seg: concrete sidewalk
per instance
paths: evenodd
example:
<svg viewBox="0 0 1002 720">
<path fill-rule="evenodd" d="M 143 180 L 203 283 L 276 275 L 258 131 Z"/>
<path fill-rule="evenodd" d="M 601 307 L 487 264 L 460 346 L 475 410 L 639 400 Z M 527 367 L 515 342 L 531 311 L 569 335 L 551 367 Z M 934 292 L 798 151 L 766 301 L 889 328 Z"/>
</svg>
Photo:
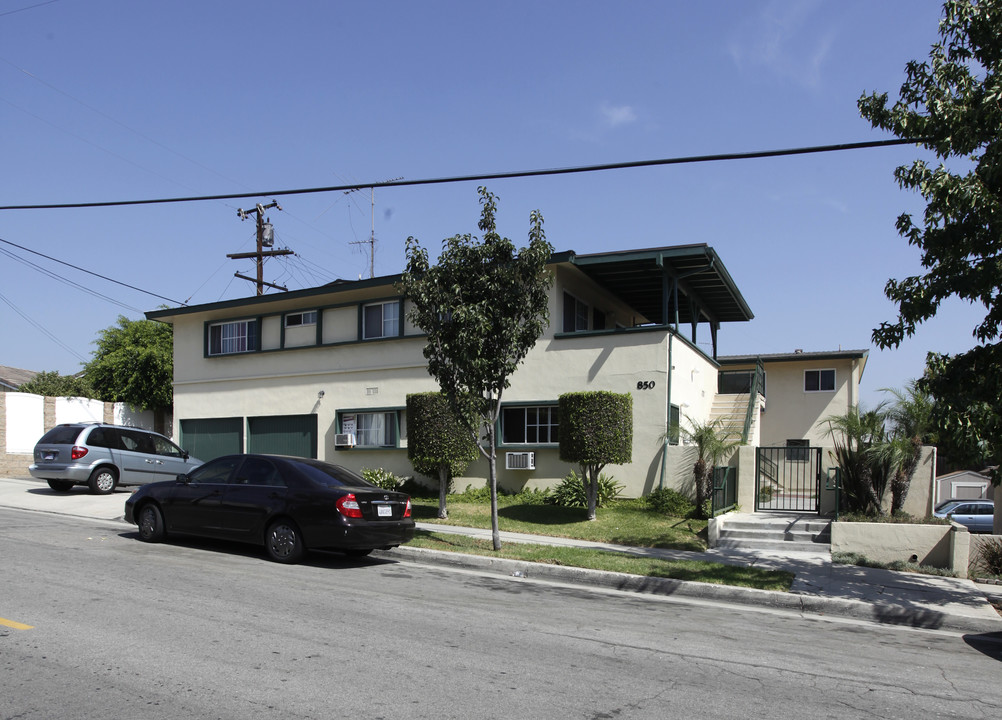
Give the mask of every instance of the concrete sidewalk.
<svg viewBox="0 0 1002 720">
<path fill-rule="evenodd" d="M 532 543 L 591 548 L 657 558 L 706 560 L 734 565 L 786 570 L 796 574 L 791 592 L 787 593 L 645 577 L 404 547 L 381 553 L 382 557 L 467 568 L 513 576 L 655 594 L 708 599 L 816 614 L 864 619 L 889 624 L 964 632 L 1002 633 L 1002 619 L 987 600 L 984 587 L 965 579 L 949 578 L 833 564 L 829 552 L 788 552 L 718 549 L 696 552 L 633 547 L 553 537 L 501 532 L 503 543 Z M 103 520 L 124 522 L 124 502 L 130 493 L 128 489 L 104 496 L 91 495 L 86 487 L 77 487 L 68 493 L 57 493 L 38 480 L 0 478 L 0 506 Z M 421 529 L 490 539 L 490 530 L 418 522 Z"/>
</svg>

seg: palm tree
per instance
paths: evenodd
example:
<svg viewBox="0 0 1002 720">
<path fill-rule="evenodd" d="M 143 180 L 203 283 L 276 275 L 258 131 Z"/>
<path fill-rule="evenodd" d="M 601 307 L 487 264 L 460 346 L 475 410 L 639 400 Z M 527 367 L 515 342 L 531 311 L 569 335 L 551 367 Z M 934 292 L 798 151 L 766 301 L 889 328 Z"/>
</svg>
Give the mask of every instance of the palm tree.
<svg viewBox="0 0 1002 720">
<path fill-rule="evenodd" d="M 721 418 L 701 422 L 685 415 L 689 428 L 681 427 L 680 431 L 685 441 L 695 445 L 697 449 L 697 460 L 694 466 L 694 478 L 697 512 L 705 515 L 705 502 L 713 490 L 713 469 L 722 456 L 730 450 L 740 444 L 738 441 L 730 441 Z"/>
<path fill-rule="evenodd" d="M 833 454 L 842 472 L 842 486 L 847 509 L 852 512 L 883 515 L 883 500 L 890 478 L 896 474 L 901 455 L 891 451 L 885 427 L 886 413 L 882 404 L 871 410 L 861 411 L 860 406 L 850 406 L 845 414 L 828 416 L 818 424 L 828 426 L 828 433 L 833 439 L 834 450 Z"/>
<path fill-rule="evenodd" d="M 887 418 L 891 426 L 891 432 L 895 442 L 900 444 L 901 461 L 891 482 L 892 502 L 891 510 L 892 514 L 901 510 L 906 499 L 912 477 L 921 454 L 922 444 L 934 444 L 938 440 L 933 430 L 932 413 L 934 402 L 931 396 L 919 387 L 917 381 L 913 379 L 906 386 L 904 390 L 882 388 L 883 392 L 892 393 L 894 400 L 887 412 Z"/>
</svg>

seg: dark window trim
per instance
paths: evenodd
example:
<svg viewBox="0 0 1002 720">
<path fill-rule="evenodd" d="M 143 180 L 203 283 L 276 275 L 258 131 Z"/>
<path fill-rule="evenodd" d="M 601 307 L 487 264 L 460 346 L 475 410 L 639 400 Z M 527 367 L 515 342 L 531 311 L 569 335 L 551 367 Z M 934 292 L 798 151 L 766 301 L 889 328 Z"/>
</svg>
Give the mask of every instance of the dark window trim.
<svg viewBox="0 0 1002 720">
<path fill-rule="evenodd" d="M 501 404 L 498 417 L 495 426 L 495 447 L 500 448 L 524 450 L 531 449 L 553 449 L 559 447 L 559 437 L 556 442 L 544 443 L 504 443 L 503 426 L 504 413 L 505 409 L 551 407 L 556 409 L 560 402 L 553 400 L 546 401 L 521 401 L 505 402 Z M 559 429 L 559 419 L 556 427 Z"/>
<path fill-rule="evenodd" d="M 401 406 L 392 406 L 390 407 L 356 408 L 339 409 L 336 413 L 336 421 L 335 425 L 338 433 L 343 433 L 342 417 L 347 414 L 357 415 L 362 414 L 380 414 L 393 413 L 394 417 L 393 433 L 394 437 L 393 445 L 354 445 L 351 450 L 396 450 L 405 449 L 400 447 L 401 435 L 401 416 L 406 407 Z M 357 423 L 356 425 L 356 443 L 357 441 Z"/>
<path fill-rule="evenodd" d="M 208 320 L 203 323 L 203 356 L 207 358 L 228 357 L 244 355 L 260 352 L 263 320 L 262 316 L 250 317 L 230 318 L 219 320 Z M 252 323 L 256 326 L 253 347 L 244 351 L 211 353 L 211 329 L 216 326 L 229 325 L 238 323 Z"/>
</svg>

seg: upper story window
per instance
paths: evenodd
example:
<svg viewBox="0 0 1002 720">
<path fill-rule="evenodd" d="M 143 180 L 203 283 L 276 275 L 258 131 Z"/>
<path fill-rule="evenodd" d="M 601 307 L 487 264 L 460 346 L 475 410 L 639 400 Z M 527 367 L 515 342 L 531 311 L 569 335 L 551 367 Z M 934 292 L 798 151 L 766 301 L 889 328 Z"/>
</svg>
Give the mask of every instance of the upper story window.
<svg viewBox="0 0 1002 720">
<path fill-rule="evenodd" d="M 571 332 L 584 331 L 588 330 L 589 310 L 589 306 L 565 291 L 563 294 L 563 332 Z"/>
<path fill-rule="evenodd" d="M 804 392 L 835 392 L 836 378 L 835 369 L 824 369 L 822 370 L 805 370 L 804 375 Z"/>
<path fill-rule="evenodd" d="M 311 325 L 315 325 L 317 321 L 317 310 L 286 314 L 285 319 L 285 327 L 287 328 Z"/>
<path fill-rule="evenodd" d="M 242 320 L 242 321 L 219 323 L 209 326 L 209 355 L 217 355 L 252 352 L 258 349 L 258 324 L 256 320 Z"/>
<path fill-rule="evenodd" d="M 507 407 L 502 409 L 502 424 L 501 435 L 503 444 L 558 444 L 558 406 L 528 406 L 526 407 Z"/>
<path fill-rule="evenodd" d="M 363 339 L 369 339 L 400 336 L 400 301 L 391 301 L 389 302 L 376 303 L 363 306 L 363 314 L 362 325 Z"/>
</svg>

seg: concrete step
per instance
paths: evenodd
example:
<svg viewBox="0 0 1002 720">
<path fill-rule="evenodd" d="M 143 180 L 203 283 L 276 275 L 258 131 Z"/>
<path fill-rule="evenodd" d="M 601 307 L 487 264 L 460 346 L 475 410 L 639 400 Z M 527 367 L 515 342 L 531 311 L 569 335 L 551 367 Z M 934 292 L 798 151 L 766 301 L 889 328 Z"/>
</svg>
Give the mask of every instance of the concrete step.
<svg viewBox="0 0 1002 720">
<path fill-rule="evenodd" d="M 743 549 L 752 550 L 771 551 L 783 553 L 792 552 L 807 552 L 814 553 L 830 551 L 830 545 L 825 543 L 784 541 L 756 540 L 746 540 L 734 541 L 722 537 L 714 547 L 739 550 Z"/>
<path fill-rule="evenodd" d="M 727 522 L 721 527 L 717 547 L 738 549 L 742 548 L 783 552 L 792 551 L 805 551 L 816 552 L 830 549 L 830 520 L 814 516 L 757 517 L 740 516 Z"/>
</svg>

